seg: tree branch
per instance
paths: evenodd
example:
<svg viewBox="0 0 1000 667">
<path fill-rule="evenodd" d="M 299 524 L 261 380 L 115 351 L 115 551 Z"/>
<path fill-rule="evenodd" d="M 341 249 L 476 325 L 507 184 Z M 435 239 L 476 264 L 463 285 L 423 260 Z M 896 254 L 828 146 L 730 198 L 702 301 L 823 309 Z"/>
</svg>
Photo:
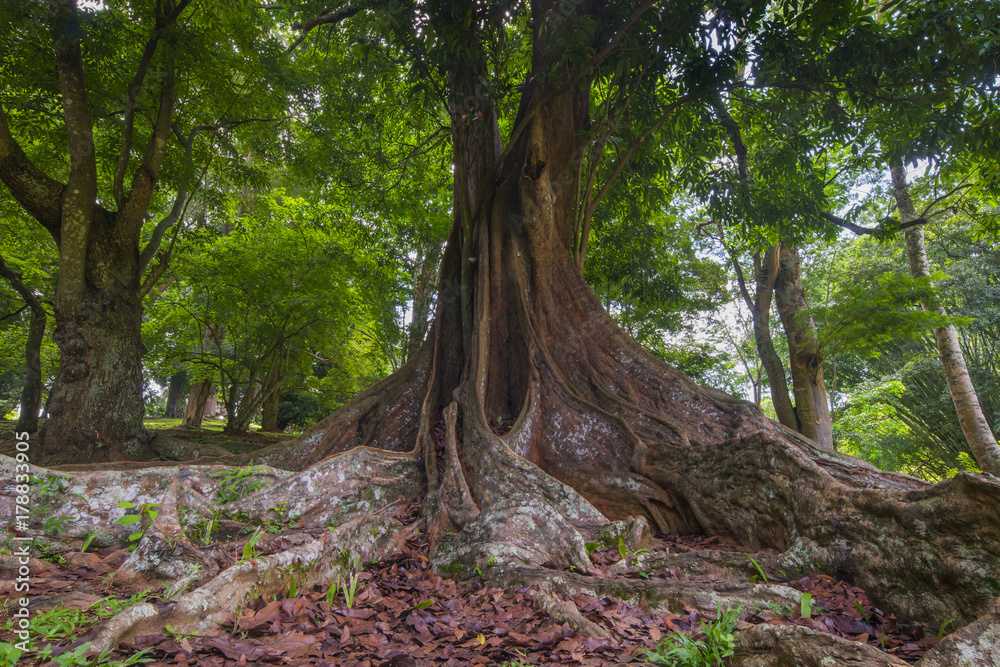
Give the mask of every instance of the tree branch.
<svg viewBox="0 0 1000 667">
<path fill-rule="evenodd" d="M 0 178 L 5 184 L 18 204 L 50 233 L 58 246 L 60 239 L 61 209 L 60 198 L 65 185 L 49 177 L 33 164 L 10 133 L 4 108 L 0 105 Z"/>
<path fill-rule="evenodd" d="M 835 215 L 827 212 L 821 212 L 820 215 L 828 221 L 857 235 L 876 235 L 889 233 L 893 233 L 904 230 L 911 227 L 928 223 L 929 219 L 925 217 L 921 217 L 904 223 L 897 223 L 895 227 L 889 228 L 868 228 L 857 225 Z"/>
<path fill-rule="evenodd" d="M 587 63 L 581 68 L 573 78 L 568 88 L 572 88 L 579 84 L 583 77 L 593 68 L 597 66 L 613 52 L 625 34 L 638 20 L 642 15 L 656 4 L 657 0 L 647 0 L 631 14 L 602 49 L 589 59 Z"/>
<path fill-rule="evenodd" d="M 159 7 L 153 32 L 145 46 L 134 76 L 128 88 L 125 100 L 123 138 L 113 182 L 113 193 L 118 209 L 123 209 L 126 204 L 124 192 L 124 178 L 131 152 L 136 100 L 150 66 L 160 39 L 168 26 L 172 24 L 189 5 L 192 0 L 181 0 L 167 16 L 159 15 Z"/>
<path fill-rule="evenodd" d="M 23 282 L 21 275 L 7 266 L 2 256 L 0 256 L 0 275 L 8 281 L 13 289 L 18 293 L 32 311 L 36 313 L 44 313 L 44 308 L 40 300 Z"/>
<path fill-rule="evenodd" d="M 167 229 L 178 221 L 186 206 L 187 197 L 190 181 L 194 170 L 192 152 L 193 154 L 193 139 L 198 128 L 193 129 L 186 139 L 182 135 L 174 123 L 172 129 L 179 143 L 185 148 L 185 170 L 170 212 L 158 222 L 152 233 L 150 240 L 141 252 L 138 273 L 142 275 L 157 252 Z"/>
<path fill-rule="evenodd" d="M 124 178 L 131 153 L 135 111 L 137 97 L 156 50 L 162 31 L 158 29 L 153 32 L 145 47 L 134 77 L 127 90 L 125 103 L 123 136 L 113 180 L 113 192 L 116 203 L 119 210 L 125 207 Z"/>
<path fill-rule="evenodd" d="M 293 30 L 299 30 L 303 33 L 289 46 L 288 51 L 290 52 L 297 48 L 305 39 L 312 29 L 321 25 L 331 25 L 339 23 L 365 10 L 365 7 L 349 7 L 334 11 L 328 12 L 309 20 L 298 23 L 292 25 Z"/>
<path fill-rule="evenodd" d="M 69 142 L 70 173 L 66 187 L 62 192 L 59 266 L 60 272 L 56 298 L 57 308 L 67 317 L 74 317 L 78 300 L 84 289 L 89 232 L 94 217 L 97 194 L 97 172 L 93 136 L 84 77 L 80 37 L 81 33 L 74 0 L 63 0 L 55 5 L 55 51 L 58 68 L 64 115 Z"/>
<path fill-rule="evenodd" d="M 164 79 L 161 87 L 158 112 L 142 163 L 133 177 L 130 192 L 120 213 L 121 223 L 129 237 L 135 237 L 139 233 L 151 199 L 156 179 L 166 155 L 174 107 L 176 55 L 173 46 L 169 46 L 164 54 Z"/>
</svg>

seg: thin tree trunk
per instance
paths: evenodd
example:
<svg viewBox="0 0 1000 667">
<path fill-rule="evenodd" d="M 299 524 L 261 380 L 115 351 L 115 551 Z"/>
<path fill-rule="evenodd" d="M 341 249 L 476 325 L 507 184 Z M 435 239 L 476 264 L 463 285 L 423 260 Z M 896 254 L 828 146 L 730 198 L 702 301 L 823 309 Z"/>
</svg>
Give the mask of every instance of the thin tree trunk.
<svg viewBox="0 0 1000 667">
<path fill-rule="evenodd" d="M 167 399 L 164 414 L 164 418 L 176 418 L 183 415 L 180 409 L 180 402 L 182 389 L 187 380 L 187 376 L 186 371 L 181 370 L 171 376 L 168 385 Z"/>
<path fill-rule="evenodd" d="M 7 279 L 16 292 L 24 299 L 31 312 L 28 335 L 25 347 L 26 372 L 20 399 L 20 411 L 16 429 L 20 432 L 33 433 L 37 431 L 42 391 L 41 364 L 41 347 L 47 323 L 47 316 L 41 301 L 23 282 L 20 275 L 8 267 L 0 257 L 0 275 Z"/>
<path fill-rule="evenodd" d="M 186 428 L 200 428 L 206 409 L 206 405 L 212 390 L 212 380 L 205 380 L 192 386 L 187 400 L 186 407 L 181 427 Z"/>
<path fill-rule="evenodd" d="M 800 261 L 796 247 L 782 243 L 779 252 L 779 268 L 774 290 L 779 313 L 787 336 L 795 401 L 795 408 L 800 427 L 799 431 L 826 449 L 833 449 L 832 424 L 823 373 L 823 359 L 812 316 L 804 314 L 808 306 L 801 280 Z"/>
<path fill-rule="evenodd" d="M 419 249 L 413 280 L 413 302 L 408 335 L 406 360 L 411 358 L 423 343 L 428 327 L 431 301 L 437 286 L 435 280 L 439 264 L 441 248 L 440 242 L 434 241 Z"/>
<path fill-rule="evenodd" d="M 762 262 L 758 251 L 754 258 L 755 295 L 751 295 L 748 289 L 742 268 L 735 254 L 726 247 L 731 259 L 741 294 L 752 315 L 753 331 L 756 349 L 762 365 L 768 377 L 770 394 L 776 414 L 780 423 L 796 431 L 800 431 L 799 422 L 789 394 L 785 373 L 785 366 L 774 347 L 770 327 L 770 313 L 774 287 L 778 272 L 779 244 L 775 244 L 766 251 Z"/>
<path fill-rule="evenodd" d="M 284 429 L 279 428 L 278 421 L 278 405 L 281 392 L 278 388 L 275 388 L 264 401 L 262 405 L 262 415 L 261 430 L 265 432 L 279 432 Z"/>
<path fill-rule="evenodd" d="M 755 343 L 763 366 L 768 377 L 770 394 L 775 411 L 780 423 L 797 431 L 801 431 L 800 423 L 789 394 L 784 365 L 774 346 L 770 326 L 770 315 L 773 291 L 778 271 L 779 245 L 773 245 L 766 252 L 762 263 L 755 260 L 756 298 L 751 307 Z"/>
<path fill-rule="evenodd" d="M 1000 476 L 1000 448 L 980 405 L 978 397 L 971 380 L 955 328 L 951 325 L 944 327 L 935 327 L 933 331 L 943 369 L 961 427 L 969 446 L 982 470 Z M 906 229 L 904 234 L 911 274 L 915 278 L 930 277 L 930 269 L 925 247 L 923 229 L 919 225 Z M 891 165 L 891 177 L 902 224 L 918 219 L 906 181 L 906 170 L 901 162 L 897 161 Z M 944 307 L 935 299 L 922 304 L 924 309 L 946 315 Z"/>
<path fill-rule="evenodd" d="M 242 433 L 247 431 L 260 404 L 259 397 L 261 390 L 261 383 L 259 379 L 253 379 L 246 386 L 238 403 L 234 399 L 232 402 L 234 409 L 232 414 L 227 415 L 227 423 L 224 430 L 228 433 Z"/>
<path fill-rule="evenodd" d="M 32 310 L 29 332 L 25 348 L 26 368 L 25 379 L 20 399 L 20 411 L 16 429 L 19 432 L 35 433 L 38 429 L 39 411 L 42 393 L 41 360 L 41 346 L 46 329 L 47 317 L 44 309 Z"/>
<path fill-rule="evenodd" d="M 278 402 L 280 397 L 283 380 L 280 364 L 276 360 L 270 367 L 264 385 L 261 390 L 264 394 L 261 400 L 261 430 L 267 432 L 274 432 L 279 431 L 277 419 Z"/>
</svg>

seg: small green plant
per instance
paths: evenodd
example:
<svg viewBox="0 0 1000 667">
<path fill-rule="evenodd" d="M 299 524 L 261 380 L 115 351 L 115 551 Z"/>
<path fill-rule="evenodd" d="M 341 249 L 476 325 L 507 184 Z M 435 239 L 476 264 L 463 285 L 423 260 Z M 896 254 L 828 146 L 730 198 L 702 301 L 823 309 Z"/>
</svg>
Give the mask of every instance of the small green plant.
<svg viewBox="0 0 1000 667">
<path fill-rule="evenodd" d="M 22 651 L 16 648 L 13 643 L 5 642 L 0 643 L 0 667 L 15 667 L 19 661 Z"/>
<path fill-rule="evenodd" d="M 261 489 L 267 484 L 256 476 L 268 474 L 266 468 L 259 466 L 251 466 L 230 472 L 224 471 L 212 473 L 213 477 L 220 478 L 220 486 L 217 491 L 219 498 L 215 503 L 219 504 L 226 504 Z"/>
<path fill-rule="evenodd" d="M 87 548 L 89 547 L 93 540 L 97 537 L 98 533 L 97 531 L 92 531 L 86 537 L 81 548 L 81 553 L 85 553 Z"/>
<path fill-rule="evenodd" d="M 139 523 L 139 529 L 128 536 L 129 541 L 133 543 L 129 547 L 130 551 L 134 551 L 146 531 L 157 518 L 159 511 L 159 503 L 143 503 L 138 506 L 131 502 L 127 501 L 118 503 L 118 507 L 125 509 L 138 509 L 137 514 L 128 514 L 115 521 L 116 524 L 124 526 L 131 526 Z"/>
<path fill-rule="evenodd" d="M 813 596 L 809 593 L 803 593 L 801 598 L 800 607 L 800 616 L 804 618 L 809 618 L 812 616 Z"/>
<path fill-rule="evenodd" d="M 937 637 L 939 642 L 942 640 L 946 633 L 946 629 L 949 625 L 953 623 L 953 619 L 947 617 L 944 623 L 940 627 L 938 631 Z"/>
<path fill-rule="evenodd" d="M 64 563 L 65 559 L 56 546 L 40 538 L 36 538 L 33 546 L 37 552 L 40 560 L 60 564 Z"/>
<path fill-rule="evenodd" d="M 258 556 L 258 552 L 256 550 L 256 545 L 264 533 L 264 528 L 261 527 L 255 530 L 243 547 L 243 553 L 240 562 L 252 560 Z"/>
<path fill-rule="evenodd" d="M 65 609 L 61 604 L 48 611 L 39 613 L 30 620 L 30 627 L 34 639 L 49 641 L 64 639 L 73 635 L 80 626 L 87 624 L 90 620 L 82 610 L 76 609 Z M 6 630 L 13 628 L 14 620 L 10 619 L 2 627 Z M 8 656 L 12 653 L 8 650 Z"/>
<path fill-rule="evenodd" d="M 50 493 L 65 493 L 66 490 L 65 481 L 62 477 L 56 476 L 51 476 L 39 481 L 39 489 L 41 496 Z"/>
<path fill-rule="evenodd" d="M 738 604 L 723 611 L 720 603 L 716 620 L 700 624 L 702 638 L 694 639 L 678 631 L 674 631 L 663 638 L 654 650 L 643 650 L 647 660 L 655 664 L 676 667 L 722 667 L 725 659 L 734 655 L 736 640 L 733 634 L 739 617 L 743 610 L 743 606 Z"/>
<path fill-rule="evenodd" d="M 297 586 L 294 574 L 290 574 L 288 586 L 286 590 L 286 598 L 292 598 L 296 597 L 297 593 Z"/>
<path fill-rule="evenodd" d="M 130 656 L 124 661 L 110 660 L 111 650 L 106 650 L 94 658 L 87 657 L 90 652 L 90 642 L 85 642 L 71 651 L 67 651 L 53 658 L 51 646 L 47 646 L 38 652 L 38 657 L 44 661 L 52 659 L 53 663 L 61 667 L 127 667 L 138 664 L 152 662 L 153 658 L 143 657 L 149 649 L 144 649 Z"/>
<path fill-rule="evenodd" d="M 337 594 L 338 588 L 338 581 L 333 581 L 329 587 L 326 593 L 325 599 L 328 605 L 332 607 Z"/>
<path fill-rule="evenodd" d="M 353 607 L 359 576 L 358 574 L 354 573 L 349 576 L 348 582 L 343 587 L 343 591 L 346 603 L 349 609 Z"/>
<path fill-rule="evenodd" d="M 77 521 L 74 517 L 49 517 L 46 521 L 45 528 L 45 532 L 49 535 L 54 537 L 62 535 L 65 531 L 63 524 L 70 521 Z"/>
<path fill-rule="evenodd" d="M 761 567 L 756 560 L 747 553 L 743 553 L 743 556 L 747 558 L 751 563 L 755 569 L 758 575 L 751 576 L 750 583 L 756 583 L 758 576 L 764 583 L 768 583 L 767 577 Z"/>
<path fill-rule="evenodd" d="M 418 603 L 411 608 L 414 610 L 419 610 L 427 608 L 433 605 L 433 600 L 425 600 Z"/>
<path fill-rule="evenodd" d="M 143 591 L 125 599 L 112 597 L 106 597 L 98 601 L 88 608 L 88 612 L 94 612 L 100 618 L 114 616 L 126 608 L 144 601 L 148 595 L 148 591 Z"/>
</svg>

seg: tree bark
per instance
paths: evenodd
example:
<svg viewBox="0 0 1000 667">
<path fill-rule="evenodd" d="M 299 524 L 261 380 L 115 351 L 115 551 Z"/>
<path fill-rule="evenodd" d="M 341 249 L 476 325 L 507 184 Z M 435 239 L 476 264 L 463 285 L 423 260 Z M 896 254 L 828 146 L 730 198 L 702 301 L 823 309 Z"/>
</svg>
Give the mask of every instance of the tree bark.
<svg viewBox="0 0 1000 667">
<path fill-rule="evenodd" d="M 182 390 L 187 380 L 187 371 L 181 370 L 172 375 L 169 380 L 167 397 L 164 415 L 165 418 L 172 418 L 183 417 L 183 413 L 180 408 L 180 403 Z"/>
<path fill-rule="evenodd" d="M 805 312 L 809 307 L 801 281 L 800 261 L 796 247 L 782 242 L 779 253 L 779 268 L 775 286 L 776 301 L 789 346 L 789 353 L 795 400 L 795 409 L 801 433 L 817 442 L 824 449 L 834 449 L 831 418 L 823 373 L 823 358 L 812 317 Z"/>
<path fill-rule="evenodd" d="M 0 257 L 0 276 L 4 277 L 25 301 L 31 312 L 28 335 L 25 346 L 25 358 L 26 366 L 25 377 L 20 398 L 20 410 L 16 430 L 20 432 L 35 433 L 38 429 L 39 412 L 42 393 L 41 358 L 41 347 L 47 323 L 47 315 L 41 301 L 23 282 L 21 276 L 6 265 L 2 257 Z"/>
<path fill-rule="evenodd" d="M 59 249 L 59 274 L 55 297 L 55 338 L 60 354 L 60 369 L 51 394 L 50 415 L 40 435 L 39 460 L 50 464 L 152 458 L 142 421 L 143 409 L 141 366 L 141 289 L 145 262 L 156 250 L 159 240 L 140 248 L 142 229 L 170 138 L 174 104 L 174 47 L 169 42 L 156 49 L 161 33 L 181 15 L 189 0 L 165 7 L 157 6 L 156 20 L 128 94 L 126 130 L 114 179 L 116 210 L 111 212 L 98 203 L 98 170 L 82 53 L 83 31 L 74 0 L 54 0 L 49 13 L 68 144 L 69 173 L 65 184 L 53 180 L 32 164 L 9 130 L 5 113 L 0 108 L 0 177 L 19 204 L 51 234 Z M 132 157 L 131 128 L 135 100 L 153 58 L 160 53 L 161 72 L 157 111 L 151 121 L 149 141 L 126 193 L 122 179 Z"/>
<path fill-rule="evenodd" d="M 767 249 L 762 261 L 758 252 L 754 257 L 755 292 L 752 296 L 747 288 L 742 268 L 735 254 L 730 255 L 735 270 L 740 291 L 751 313 L 755 345 L 762 364 L 768 377 L 770 395 L 779 422 L 791 429 L 801 432 L 800 424 L 789 394 L 784 365 L 774 346 L 770 328 L 770 312 L 775 283 L 778 273 L 780 244 L 776 244 Z"/>
<path fill-rule="evenodd" d="M 212 392 L 212 380 L 205 380 L 192 385 L 186 404 L 186 407 L 181 426 L 183 428 L 201 428 L 201 424 L 206 410 L 206 404 Z"/>
<path fill-rule="evenodd" d="M 16 428 L 17 432 L 26 432 L 33 433 L 38 431 L 39 411 L 41 406 L 42 386 L 41 359 L 41 347 L 46 328 L 47 318 L 44 309 L 32 309 L 28 336 L 25 347 L 26 369 L 25 379 L 20 398 L 20 411 Z"/>
<path fill-rule="evenodd" d="M 933 332 L 949 390 L 953 399 L 958 419 L 969 446 L 982 470 L 1000 476 L 1000 447 L 981 408 L 977 394 L 971 380 L 955 328 L 950 325 L 946 327 L 934 327 Z M 906 228 L 904 234 L 911 274 L 915 278 L 929 277 L 931 272 L 924 242 L 924 230 L 920 225 Z M 894 193 L 902 225 L 918 218 L 907 185 L 905 168 L 901 161 L 895 161 L 890 167 Z M 937 300 L 922 303 L 923 309 L 947 315 L 945 308 Z"/>
<path fill-rule="evenodd" d="M 436 240 L 419 249 L 413 279 L 413 300 L 408 335 L 406 360 L 412 357 L 422 345 L 427 333 L 431 302 L 436 285 L 435 280 L 441 253 L 441 243 Z"/>
<path fill-rule="evenodd" d="M 268 395 L 262 404 L 262 413 L 261 430 L 265 432 L 279 432 L 283 430 L 278 424 L 278 405 L 281 391 L 277 388 Z"/>
</svg>

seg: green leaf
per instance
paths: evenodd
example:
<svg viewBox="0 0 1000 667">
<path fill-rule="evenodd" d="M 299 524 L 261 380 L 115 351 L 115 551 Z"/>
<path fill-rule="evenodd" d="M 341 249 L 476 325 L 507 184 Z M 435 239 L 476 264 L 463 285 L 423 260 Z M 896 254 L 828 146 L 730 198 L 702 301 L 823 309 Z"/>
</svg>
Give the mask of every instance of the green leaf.
<svg viewBox="0 0 1000 667">
<path fill-rule="evenodd" d="M 126 515 L 116 520 L 115 523 L 119 525 L 126 526 L 132 525 L 137 523 L 141 521 L 141 515 Z"/>
<path fill-rule="evenodd" d="M 812 616 L 813 596 L 809 593 L 803 593 L 800 606 L 800 615 L 804 618 L 809 618 Z"/>
</svg>

